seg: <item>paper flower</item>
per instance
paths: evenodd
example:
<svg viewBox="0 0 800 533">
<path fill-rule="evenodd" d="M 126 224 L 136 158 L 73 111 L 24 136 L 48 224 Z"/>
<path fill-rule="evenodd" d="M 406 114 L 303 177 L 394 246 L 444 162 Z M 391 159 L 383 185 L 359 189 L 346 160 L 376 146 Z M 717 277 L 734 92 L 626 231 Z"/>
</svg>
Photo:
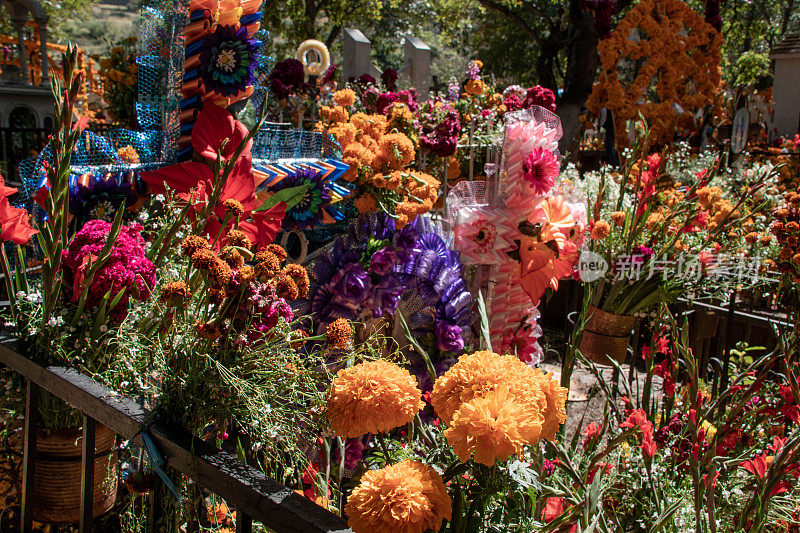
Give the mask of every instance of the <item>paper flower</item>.
<svg viewBox="0 0 800 533">
<path fill-rule="evenodd" d="M 255 81 L 254 71 L 257 65 L 257 51 L 261 43 L 257 40 L 248 37 L 248 30 L 244 27 L 218 25 L 215 31 L 207 36 L 200 57 L 200 75 L 207 90 L 213 91 L 222 96 L 233 96 L 244 90 Z"/>
</svg>

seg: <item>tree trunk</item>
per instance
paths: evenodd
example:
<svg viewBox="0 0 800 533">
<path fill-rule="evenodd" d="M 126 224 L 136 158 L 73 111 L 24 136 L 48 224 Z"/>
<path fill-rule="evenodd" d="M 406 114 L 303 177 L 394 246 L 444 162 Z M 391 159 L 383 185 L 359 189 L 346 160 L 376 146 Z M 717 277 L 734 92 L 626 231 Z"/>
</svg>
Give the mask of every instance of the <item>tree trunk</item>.
<svg viewBox="0 0 800 533">
<path fill-rule="evenodd" d="M 564 91 L 558 102 L 558 113 L 561 119 L 564 134 L 559 144 L 559 148 L 562 153 L 571 152 L 573 156 L 577 155 L 577 150 L 581 128 L 579 117 L 587 98 L 591 93 L 597 70 L 600 64 L 597 48 L 598 40 L 594 25 L 592 12 L 580 9 L 579 0 L 571 0 L 569 19 L 570 40 L 567 51 L 567 68 L 564 83 Z"/>
</svg>

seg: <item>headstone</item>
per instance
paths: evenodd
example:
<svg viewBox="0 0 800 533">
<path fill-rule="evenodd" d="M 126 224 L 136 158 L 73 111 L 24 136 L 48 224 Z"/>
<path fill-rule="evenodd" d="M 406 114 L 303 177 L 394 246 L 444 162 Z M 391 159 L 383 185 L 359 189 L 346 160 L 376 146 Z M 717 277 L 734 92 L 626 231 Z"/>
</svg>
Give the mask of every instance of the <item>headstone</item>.
<svg viewBox="0 0 800 533">
<path fill-rule="evenodd" d="M 732 127 L 731 138 L 731 149 L 733 153 L 738 154 L 742 152 L 746 146 L 749 134 L 750 114 L 746 107 L 742 107 L 735 114 Z"/>
<path fill-rule="evenodd" d="M 370 54 L 371 44 L 369 40 L 360 30 L 352 28 L 345 28 L 342 37 L 342 52 L 343 56 L 342 65 L 342 78 L 345 82 L 352 77 L 357 78 L 363 74 L 367 73 L 371 73 L 372 68 Z"/>
<path fill-rule="evenodd" d="M 407 72 L 410 79 L 410 84 L 417 90 L 420 100 L 427 100 L 431 82 L 430 68 L 431 58 L 431 51 L 430 47 L 417 37 L 409 36 L 405 38 L 404 52 L 406 63 L 409 67 Z"/>
</svg>

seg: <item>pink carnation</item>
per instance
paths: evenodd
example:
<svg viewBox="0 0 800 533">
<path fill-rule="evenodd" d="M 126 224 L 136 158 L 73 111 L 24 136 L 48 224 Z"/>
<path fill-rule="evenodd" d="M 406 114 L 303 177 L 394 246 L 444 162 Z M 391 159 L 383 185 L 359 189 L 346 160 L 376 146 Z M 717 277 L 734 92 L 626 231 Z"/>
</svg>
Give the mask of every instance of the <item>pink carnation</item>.
<svg viewBox="0 0 800 533">
<path fill-rule="evenodd" d="M 144 254 L 144 240 L 141 235 L 142 226 L 136 224 L 129 226 L 122 226 L 112 248 L 109 258 L 95 274 L 89 286 L 86 302 L 86 308 L 92 308 L 100 304 L 105 294 L 110 292 L 111 300 L 122 290 L 123 295 L 110 314 L 113 320 L 121 322 L 127 314 L 129 300 L 131 296 L 141 301 L 148 299 L 156 282 L 155 266 Z M 74 303 L 80 299 L 90 262 L 96 261 L 106 243 L 112 224 L 101 220 L 91 220 L 75 235 L 62 255 L 61 269 L 63 276 L 65 289 Z"/>
<path fill-rule="evenodd" d="M 556 178 L 559 172 L 559 165 L 558 161 L 552 152 L 541 147 L 538 147 L 525 158 L 523 165 L 524 173 L 524 177 L 530 184 L 534 191 L 538 195 L 544 195 L 554 186 Z"/>
</svg>

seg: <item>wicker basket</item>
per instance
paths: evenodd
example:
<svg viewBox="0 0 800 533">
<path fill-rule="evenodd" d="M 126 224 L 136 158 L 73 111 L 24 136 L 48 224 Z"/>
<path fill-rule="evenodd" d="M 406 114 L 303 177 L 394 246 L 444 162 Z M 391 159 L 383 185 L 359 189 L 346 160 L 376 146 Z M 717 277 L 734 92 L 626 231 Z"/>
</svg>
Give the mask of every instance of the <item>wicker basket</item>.
<svg viewBox="0 0 800 533">
<path fill-rule="evenodd" d="M 37 434 L 35 472 L 33 491 L 33 517 L 35 521 L 53 524 L 71 524 L 79 522 L 81 486 L 81 457 L 82 431 L 78 429 L 65 429 L 50 431 L 39 430 Z M 114 504 L 117 492 L 117 476 L 116 469 L 117 457 L 114 451 L 116 439 L 115 433 L 107 427 L 97 424 L 95 450 L 96 455 L 94 475 L 93 512 L 95 518 L 108 511 Z"/>
<path fill-rule="evenodd" d="M 624 362 L 630 341 L 631 332 L 636 322 L 636 317 L 609 313 L 591 305 L 589 312 L 589 317 L 578 348 L 585 357 L 595 363 L 603 365 L 612 365 L 610 358 L 621 364 Z"/>
</svg>

